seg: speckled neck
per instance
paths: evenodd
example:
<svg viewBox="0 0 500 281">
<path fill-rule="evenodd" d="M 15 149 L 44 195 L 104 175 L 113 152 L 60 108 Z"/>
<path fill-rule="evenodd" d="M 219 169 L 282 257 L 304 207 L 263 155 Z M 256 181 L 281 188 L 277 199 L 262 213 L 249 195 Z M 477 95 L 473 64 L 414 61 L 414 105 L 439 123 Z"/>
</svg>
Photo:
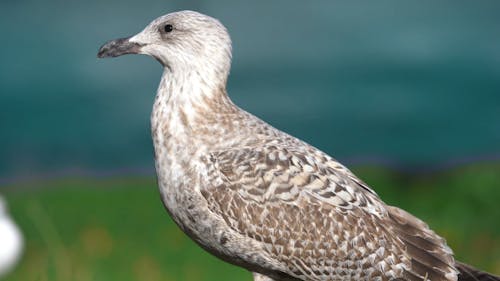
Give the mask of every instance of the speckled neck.
<svg viewBox="0 0 500 281">
<path fill-rule="evenodd" d="M 151 117 L 152 134 L 155 153 L 157 164 L 157 169 L 177 164 L 182 165 L 189 162 L 195 155 L 207 150 L 211 143 L 216 142 L 217 136 L 221 134 L 217 128 L 221 119 L 237 109 L 227 96 L 225 88 L 226 78 L 215 78 L 209 71 L 201 75 L 196 69 L 192 70 L 184 69 L 173 71 L 169 68 L 165 68 L 156 96 Z"/>
</svg>

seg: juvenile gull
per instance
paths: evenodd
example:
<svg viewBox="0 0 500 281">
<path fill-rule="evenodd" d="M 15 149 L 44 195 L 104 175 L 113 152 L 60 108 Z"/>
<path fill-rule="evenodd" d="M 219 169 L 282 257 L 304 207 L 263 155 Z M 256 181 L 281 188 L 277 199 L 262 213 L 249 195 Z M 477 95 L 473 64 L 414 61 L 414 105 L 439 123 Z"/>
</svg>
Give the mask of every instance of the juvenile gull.
<svg viewBox="0 0 500 281">
<path fill-rule="evenodd" d="M 245 268 L 254 273 L 254 280 L 500 280 L 496 277 L 456 262 L 452 252 L 443 239 L 434 232 L 422 221 L 399 208 L 386 205 L 370 187 L 330 156 L 308 144 L 277 129 L 238 107 L 230 100 L 226 92 L 226 85 L 231 63 L 231 40 L 225 27 L 217 20 L 194 11 L 181 11 L 160 17 L 135 36 L 110 41 L 101 47 L 98 57 L 114 57 L 126 54 L 145 54 L 153 57 L 163 65 L 164 69 L 151 116 L 151 123 L 158 183 L 164 205 L 173 219 L 185 233 L 207 251 L 228 262 Z"/>
</svg>

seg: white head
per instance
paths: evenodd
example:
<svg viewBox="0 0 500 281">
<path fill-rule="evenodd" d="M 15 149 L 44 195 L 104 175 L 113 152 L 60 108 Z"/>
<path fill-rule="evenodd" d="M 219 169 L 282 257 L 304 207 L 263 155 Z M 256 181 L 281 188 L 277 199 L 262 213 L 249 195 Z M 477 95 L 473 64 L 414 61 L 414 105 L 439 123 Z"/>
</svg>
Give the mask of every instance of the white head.
<svg viewBox="0 0 500 281">
<path fill-rule="evenodd" d="M 194 11 L 181 11 L 162 16 L 154 20 L 139 33 L 131 37 L 112 40 L 102 46 L 98 53 L 98 57 L 114 57 L 126 54 L 145 54 L 154 57 L 165 67 L 175 72 L 181 69 L 212 71 L 228 76 L 231 60 L 231 40 L 225 27 L 218 20 Z"/>
</svg>

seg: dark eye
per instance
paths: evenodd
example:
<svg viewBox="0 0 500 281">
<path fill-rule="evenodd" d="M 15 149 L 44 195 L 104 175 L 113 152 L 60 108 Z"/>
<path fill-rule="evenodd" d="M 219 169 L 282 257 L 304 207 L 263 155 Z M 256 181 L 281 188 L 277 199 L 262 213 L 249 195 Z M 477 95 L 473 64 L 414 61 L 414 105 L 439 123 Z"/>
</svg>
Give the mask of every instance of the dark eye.
<svg viewBox="0 0 500 281">
<path fill-rule="evenodd" d="M 164 27 L 164 31 L 167 33 L 171 32 L 173 30 L 173 26 L 170 24 L 166 24 Z"/>
</svg>

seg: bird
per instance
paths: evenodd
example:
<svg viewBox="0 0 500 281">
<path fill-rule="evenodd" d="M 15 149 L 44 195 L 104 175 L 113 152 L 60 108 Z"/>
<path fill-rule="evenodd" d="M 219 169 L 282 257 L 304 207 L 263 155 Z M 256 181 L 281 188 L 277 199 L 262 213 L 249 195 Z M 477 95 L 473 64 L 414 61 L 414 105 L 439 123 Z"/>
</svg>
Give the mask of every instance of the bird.
<svg viewBox="0 0 500 281">
<path fill-rule="evenodd" d="M 10 217 L 7 211 L 7 205 L 5 199 L 0 195 L 0 278 L 6 276 L 15 266 L 18 262 L 22 253 L 23 249 L 23 238 L 21 233 L 18 227 Z"/>
<path fill-rule="evenodd" d="M 373 189 L 335 159 L 313 146 L 278 129 L 239 107 L 229 98 L 226 87 L 232 59 L 232 44 L 228 31 L 219 20 L 195 11 L 178 11 L 161 16 L 150 23 L 140 32 L 133 36 L 109 41 L 98 50 L 97 58 L 116 57 L 128 54 L 143 54 L 153 57 L 164 67 L 151 114 L 151 133 L 153 141 L 157 179 L 163 206 L 181 230 L 205 250 L 226 262 L 242 267 L 253 273 L 254 281 L 341 280 L 447 280 L 500 280 L 500 278 L 455 260 L 452 251 L 443 238 L 430 229 L 426 223 L 402 209 L 385 204 Z"/>
</svg>

